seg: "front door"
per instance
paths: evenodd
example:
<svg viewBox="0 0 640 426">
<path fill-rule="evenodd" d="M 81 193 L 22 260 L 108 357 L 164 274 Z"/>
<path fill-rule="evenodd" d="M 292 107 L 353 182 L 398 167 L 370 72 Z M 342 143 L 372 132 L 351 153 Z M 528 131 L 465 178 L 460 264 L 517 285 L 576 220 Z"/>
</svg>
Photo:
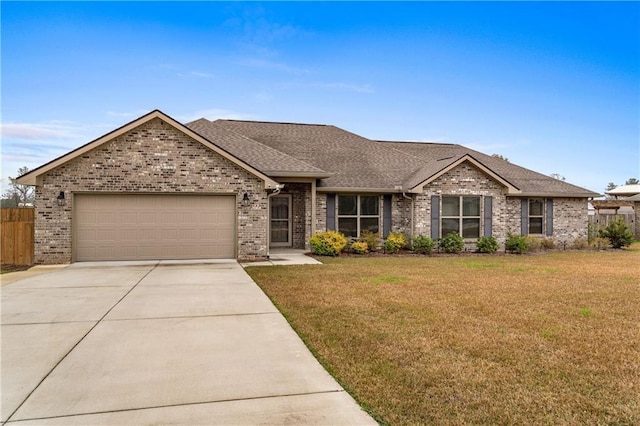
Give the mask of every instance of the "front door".
<svg viewBox="0 0 640 426">
<path fill-rule="evenodd" d="M 274 247 L 292 247 L 292 240 L 291 201 L 291 195 L 278 195 L 270 198 L 270 245 Z"/>
</svg>

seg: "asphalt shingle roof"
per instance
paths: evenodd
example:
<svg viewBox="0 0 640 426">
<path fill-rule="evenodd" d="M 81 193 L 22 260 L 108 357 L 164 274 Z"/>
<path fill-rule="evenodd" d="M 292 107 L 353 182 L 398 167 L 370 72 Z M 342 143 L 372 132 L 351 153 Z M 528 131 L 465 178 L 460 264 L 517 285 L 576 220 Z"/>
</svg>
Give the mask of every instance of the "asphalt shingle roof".
<svg viewBox="0 0 640 426">
<path fill-rule="evenodd" d="M 435 160 L 451 158 L 458 158 L 466 154 L 471 156 L 492 171 L 519 189 L 524 195 L 574 196 L 595 197 L 600 195 L 591 191 L 514 164 L 499 158 L 488 155 L 456 144 L 423 143 L 417 142 L 378 142 L 385 145 L 389 145 L 424 160 L 427 165 Z"/>
<path fill-rule="evenodd" d="M 238 133 L 225 129 L 222 123 L 209 121 L 205 119 L 200 119 L 186 124 L 186 126 L 234 156 L 249 164 L 264 173 L 271 176 L 297 176 L 306 175 L 319 177 L 331 175 L 330 173 L 283 152 Z"/>
<path fill-rule="evenodd" d="M 373 141 L 331 125 L 224 120 L 210 121 L 201 119 L 185 125 L 228 152 L 270 176 L 306 175 L 320 178 L 318 186 L 327 188 L 385 190 L 396 191 L 400 188 L 407 190 L 419 184 L 466 155 L 473 157 L 478 162 L 520 190 L 523 195 L 595 197 L 599 194 L 516 165 L 504 160 L 455 144 L 410 142 Z"/>
</svg>

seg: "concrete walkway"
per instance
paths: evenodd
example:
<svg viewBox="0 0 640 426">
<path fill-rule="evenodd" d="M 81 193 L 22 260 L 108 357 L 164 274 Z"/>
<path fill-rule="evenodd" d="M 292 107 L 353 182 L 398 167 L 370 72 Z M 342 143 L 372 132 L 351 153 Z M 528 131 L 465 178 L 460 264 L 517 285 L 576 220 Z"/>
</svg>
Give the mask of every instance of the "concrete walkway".
<svg viewBox="0 0 640 426">
<path fill-rule="evenodd" d="M 322 263 L 307 255 L 305 250 L 290 249 L 286 248 L 287 249 L 271 249 L 270 252 L 269 259 L 265 261 L 241 263 L 242 267 L 255 266 L 264 266 L 287 265 L 319 265 Z"/>
<path fill-rule="evenodd" d="M 157 262 L 135 263 L 89 263 L 73 264 L 64 269 L 22 279 L 2 287 L 2 347 L 1 422 L 8 425 L 225 424 L 376 424 L 318 363 L 286 321 L 238 263 L 231 261 L 192 263 Z"/>
</svg>

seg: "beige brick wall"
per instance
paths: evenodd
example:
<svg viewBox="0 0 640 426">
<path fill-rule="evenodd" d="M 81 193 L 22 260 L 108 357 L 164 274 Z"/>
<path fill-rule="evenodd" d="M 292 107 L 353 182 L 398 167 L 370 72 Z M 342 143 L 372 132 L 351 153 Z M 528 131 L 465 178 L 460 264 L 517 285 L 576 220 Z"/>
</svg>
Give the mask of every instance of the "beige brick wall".
<svg viewBox="0 0 640 426">
<path fill-rule="evenodd" d="M 327 194 L 319 192 L 316 195 L 316 232 L 325 232 L 327 224 L 326 223 L 326 204 Z"/>
<path fill-rule="evenodd" d="M 230 193 L 237 194 L 238 234 L 237 253 L 239 259 L 263 259 L 267 252 L 267 195 L 263 181 L 159 119 L 154 119 L 98 147 L 43 175 L 41 185 L 36 189 L 35 260 L 38 264 L 66 263 L 71 261 L 73 192 L 138 193 Z M 67 201 L 64 207 L 57 206 L 56 199 L 60 191 L 65 191 Z M 247 204 L 242 202 L 242 196 L 246 191 L 249 195 L 251 202 Z"/>
<path fill-rule="evenodd" d="M 467 163 L 459 166 L 440 177 L 426 187 L 423 193 L 416 196 L 414 206 L 414 235 L 431 236 L 431 195 L 480 195 L 493 197 L 493 215 L 492 226 L 493 236 L 503 245 L 509 233 L 519 235 L 521 231 L 521 198 L 513 197 L 507 197 L 502 186 L 480 170 Z M 553 238 L 560 244 L 569 244 L 577 238 L 587 238 L 587 198 L 554 198 Z M 394 219 L 394 228 L 403 224 L 407 222 L 409 216 L 405 208 L 408 204 L 408 200 L 404 203 L 397 199 L 398 206 L 394 210 L 394 215 L 397 211 L 400 215 Z"/>
<path fill-rule="evenodd" d="M 558 243 L 570 245 L 576 239 L 588 239 L 588 204 L 587 199 L 573 198 L 555 198 L 553 209 L 554 214 L 553 227 L 553 237 Z"/>
<path fill-rule="evenodd" d="M 468 163 L 464 163 L 441 176 L 425 187 L 423 193 L 416 196 L 414 211 L 415 219 L 415 235 L 431 236 L 431 195 L 480 195 L 493 197 L 493 217 L 492 226 L 493 234 L 500 242 L 506 238 L 505 218 L 507 214 L 506 198 L 503 192 L 503 186 L 474 166 Z M 481 230 L 483 225 L 481 222 Z"/>
<path fill-rule="evenodd" d="M 404 234 L 411 239 L 412 234 L 411 223 L 411 212 L 412 204 L 411 200 L 407 199 L 401 194 L 392 194 L 392 207 L 391 230 L 394 232 L 399 232 Z"/>
</svg>

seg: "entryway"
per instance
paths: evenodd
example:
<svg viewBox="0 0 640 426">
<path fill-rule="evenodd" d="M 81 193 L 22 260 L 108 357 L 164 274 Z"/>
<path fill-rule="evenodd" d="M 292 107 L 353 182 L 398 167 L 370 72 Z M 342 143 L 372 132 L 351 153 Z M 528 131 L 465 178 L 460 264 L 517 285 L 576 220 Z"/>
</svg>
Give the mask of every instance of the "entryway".
<svg viewBox="0 0 640 426">
<path fill-rule="evenodd" d="M 292 247 L 292 196 L 289 194 L 284 194 L 282 195 L 277 195 L 270 198 L 270 247 Z"/>
</svg>

